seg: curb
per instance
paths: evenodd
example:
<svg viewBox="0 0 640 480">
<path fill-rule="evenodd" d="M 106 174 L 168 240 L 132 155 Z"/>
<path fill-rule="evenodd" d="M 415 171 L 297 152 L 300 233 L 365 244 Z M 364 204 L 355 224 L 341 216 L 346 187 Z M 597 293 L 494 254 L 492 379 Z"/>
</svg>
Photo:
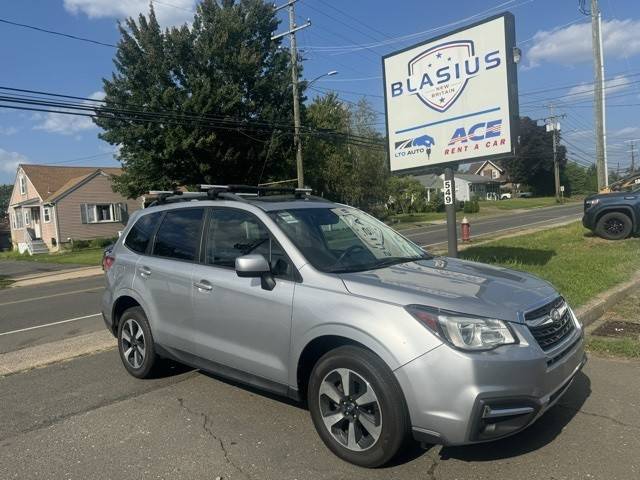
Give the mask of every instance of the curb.
<svg viewBox="0 0 640 480">
<path fill-rule="evenodd" d="M 617 303 L 630 293 L 634 289 L 640 288 L 640 272 L 630 280 L 608 290 L 598 295 L 588 303 L 582 307 L 578 308 L 575 313 L 578 318 L 583 324 L 586 327 L 592 324 L 603 316 L 613 305 Z"/>
<path fill-rule="evenodd" d="M 106 330 L 91 333 L 10 352 L 0 354 L 0 377 L 46 366 L 51 364 L 69 360 L 81 356 L 92 354 L 111 349 L 117 346 L 116 340 L 110 332 Z"/>
<path fill-rule="evenodd" d="M 26 277 L 15 279 L 14 283 L 9 286 L 11 288 L 35 285 L 39 285 L 40 284 L 87 277 L 101 275 L 103 272 L 101 266 L 96 266 L 94 267 L 85 267 L 78 269 L 69 270 L 41 275 Z"/>
</svg>

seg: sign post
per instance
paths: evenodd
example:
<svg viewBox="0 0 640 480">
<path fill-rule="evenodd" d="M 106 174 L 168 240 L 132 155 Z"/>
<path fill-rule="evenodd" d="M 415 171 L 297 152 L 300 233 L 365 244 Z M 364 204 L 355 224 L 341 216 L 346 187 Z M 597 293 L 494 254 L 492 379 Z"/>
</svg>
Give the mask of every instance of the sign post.
<svg viewBox="0 0 640 480">
<path fill-rule="evenodd" d="M 455 182 L 453 169 L 447 166 L 444 172 L 444 199 L 447 221 L 448 243 L 448 256 L 456 258 L 458 256 L 457 239 L 456 216 Z"/>
<path fill-rule="evenodd" d="M 455 189 L 453 172 L 450 167 L 459 164 L 512 157 L 517 140 L 519 120 L 517 88 L 515 21 L 511 13 L 507 12 L 387 55 L 383 58 L 386 122 L 390 171 L 399 174 L 424 174 L 426 169 L 436 166 L 446 168 L 444 181 L 451 187 L 450 195 L 446 195 L 450 255 L 455 257 L 457 241 L 455 219 Z M 460 198 L 471 201 L 470 192 L 460 192 Z"/>
</svg>

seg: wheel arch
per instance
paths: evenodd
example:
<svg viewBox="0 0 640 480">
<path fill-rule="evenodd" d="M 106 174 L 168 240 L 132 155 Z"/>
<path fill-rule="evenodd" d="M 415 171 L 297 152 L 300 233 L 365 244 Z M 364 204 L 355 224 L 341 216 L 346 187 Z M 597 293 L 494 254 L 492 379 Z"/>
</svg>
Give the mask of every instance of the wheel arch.
<svg viewBox="0 0 640 480">
<path fill-rule="evenodd" d="M 323 332 L 307 339 L 303 346 L 295 356 L 296 361 L 293 368 L 294 378 L 292 384 L 296 386 L 298 399 L 306 400 L 308 381 L 314 366 L 321 357 L 330 351 L 342 346 L 349 345 L 360 347 L 371 352 L 380 358 L 392 371 L 399 366 L 397 360 L 380 344 L 364 333 L 347 327 L 339 330 L 333 328 L 331 333 Z"/>
<path fill-rule="evenodd" d="M 113 303 L 112 310 L 112 333 L 116 336 L 118 329 L 119 323 L 124 312 L 129 308 L 138 307 L 142 308 L 146 315 L 146 310 L 140 298 L 132 292 L 128 291 L 123 291 L 116 299 Z"/>
<path fill-rule="evenodd" d="M 624 214 L 630 218 L 632 222 L 632 231 L 638 231 L 638 224 L 635 212 L 630 206 L 626 205 L 612 205 L 608 206 L 597 213 L 595 220 L 595 225 L 597 225 L 600 220 L 605 214 L 612 213 L 620 213 Z"/>
</svg>

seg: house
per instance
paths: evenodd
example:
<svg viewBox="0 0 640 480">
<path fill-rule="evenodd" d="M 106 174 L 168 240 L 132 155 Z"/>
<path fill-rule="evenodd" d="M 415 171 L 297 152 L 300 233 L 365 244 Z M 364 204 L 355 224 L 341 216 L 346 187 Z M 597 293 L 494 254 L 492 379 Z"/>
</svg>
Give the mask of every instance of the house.
<svg viewBox="0 0 640 480">
<path fill-rule="evenodd" d="M 427 201 L 431 201 L 433 195 L 437 195 L 442 190 L 444 185 L 442 177 L 435 174 L 426 174 L 424 175 L 415 175 L 414 178 L 420 182 L 424 187 L 426 191 L 427 197 Z"/>
<path fill-rule="evenodd" d="M 16 178 L 9 204 L 9 212 L 12 246 L 21 252 L 28 251 L 32 254 L 58 250 L 63 246 L 77 240 L 86 240 L 116 236 L 126 223 L 129 214 L 141 207 L 141 201 L 128 199 L 112 190 L 112 178 L 122 173 L 120 168 L 89 167 L 74 167 L 22 164 L 18 166 Z"/>
<path fill-rule="evenodd" d="M 465 174 L 456 172 L 454 175 L 456 195 L 456 200 L 463 201 L 470 201 L 474 196 L 480 199 L 496 198 L 494 194 L 499 196 L 500 190 L 500 183 L 486 175 Z M 414 178 L 418 180 L 425 188 L 427 195 L 427 201 L 430 201 L 433 195 L 443 190 L 444 182 L 444 175 L 427 174 L 425 175 L 415 175 Z"/>
<path fill-rule="evenodd" d="M 491 160 L 487 160 L 483 162 L 478 162 L 470 164 L 467 171 L 470 174 L 484 176 L 488 177 L 500 183 L 504 183 L 507 182 L 507 178 L 506 171 L 501 167 L 492 161 Z"/>
<path fill-rule="evenodd" d="M 460 173 L 454 173 L 455 187 L 455 192 L 456 200 L 461 201 L 468 201 L 475 197 L 481 200 L 488 199 L 486 200 L 499 198 L 500 192 L 500 182 L 486 175 L 480 175 Z M 444 180 L 444 174 L 440 177 Z"/>
</svg>

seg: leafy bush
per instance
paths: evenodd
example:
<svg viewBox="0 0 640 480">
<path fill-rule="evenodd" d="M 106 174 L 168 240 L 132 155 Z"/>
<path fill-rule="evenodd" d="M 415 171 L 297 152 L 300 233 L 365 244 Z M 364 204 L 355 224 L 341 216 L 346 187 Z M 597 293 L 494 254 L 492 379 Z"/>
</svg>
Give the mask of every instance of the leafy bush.
<svg viewBox="0 0 640 480">
<path fill-rule="evenodd" d="M 471 201 L 464 202 L 463 213 L 467 214 L 478 213 L 480 210 L 480 204 L 477 198 L 474 197 Z"/>
<path fill-rule="evenodd" d="M 118 237 L 107 237 L 103 238 L 100 238 L 88 240 L 73 240 L 69 247 L 72 251 L 76 251 L 88 249 L 103 248 L 111 244 L 115 243 Z"/>
</svg>

